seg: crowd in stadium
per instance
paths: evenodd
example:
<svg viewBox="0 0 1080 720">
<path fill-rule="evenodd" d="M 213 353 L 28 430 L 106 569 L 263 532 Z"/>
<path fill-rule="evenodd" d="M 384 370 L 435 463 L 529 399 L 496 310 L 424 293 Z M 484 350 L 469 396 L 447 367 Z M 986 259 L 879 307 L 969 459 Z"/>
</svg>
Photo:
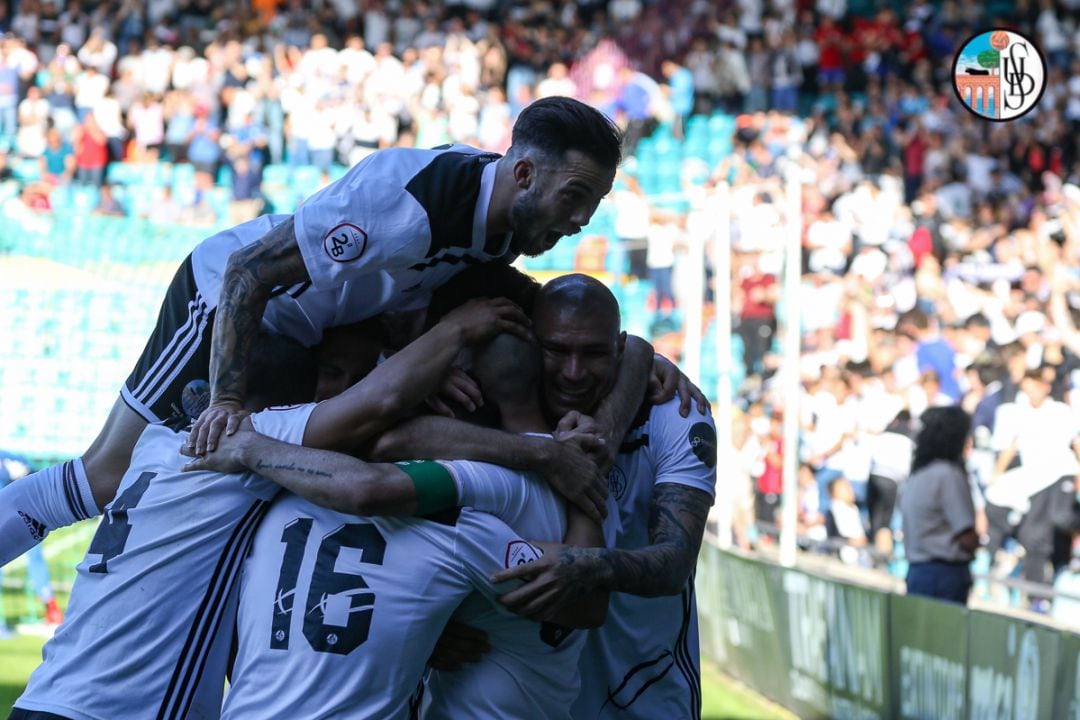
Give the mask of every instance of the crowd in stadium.
<svg viewBox="0 0 1080 720">
<path fill-rule="evenodd" d="M 632 274 L 653 280 L 657 308 L 682 304 L 670 272 L 684 272 L 683 239 L 724 182 L 732 195 L 736 322 L 743 362 L 737 430 L 741 472 L 731 480 L 737 540 L 746 545 L 768 541 L 775 531 L 781 479 L 781 400 L 775 390 L 779 285 L 785 217 L 782 177 L 793 140 L 812 181 L 803 186 L 804 274 L 800 303 L 804 331 L 800 527 L 809 543 L 830 537 L 878 551 L 861 554 L 864 563 L 893 553 L 894 504 L 920 414 L 928 407 L 958 403 L 974 416 L 973 476 L 984 546 L 1002 575 L 1020 561 L 1026 580 L 1051 583 L 1050 565 L 1067 576 L 1073 517 L 1052 511 L 1072 507 L 1080 404 L 1080 339 L 1074 306 L 1080 298 L 1080 76 L 1080 31 L 1072 3 L 914 2 L 903 7 L 845 0 L 708 2 L 321 2 L 115 2 L 94 4 L 21 1 L 1 17 L 0 135 L 7 144 L 6 177 L 19 161 L 40 160 L 42 182 L 25 183 L 21 201 L 44 210 L 51 188 L 69 183 L 101 187 L 99 212 L 130 214 L 105 183 L 110 161 L 193 163 L 196 189 L 187 206 L 165 192 L 150 212 L 160 222 L 206 219 L 205 192 L 224 177 L 231 187 L 233 221 L 273 208 L 259 190 L 266 165 L 350 166 L 379 148 L 461 142 L 503 152 L 515 116 L 534 97 L 575 95 L 610 113 L 626 131 L 629 150 L 661 124 L 679 141 L 691 113 L 739 114 L 731 155 L 687 176 L 690 211 L 673 214 L 640 190 L 633 160 L 625 165 L 613 203 L 618 240 L 648 248 L 650 259 L 632 258 Z M 1029 33 L 1049 63 L 1047 89 L 1034 113 L 1015 123 L 986 123 L 961 109 L 951 87 L 952 57 L 966 38 L 978 30 L 1003 24 Z"/>
</svg>

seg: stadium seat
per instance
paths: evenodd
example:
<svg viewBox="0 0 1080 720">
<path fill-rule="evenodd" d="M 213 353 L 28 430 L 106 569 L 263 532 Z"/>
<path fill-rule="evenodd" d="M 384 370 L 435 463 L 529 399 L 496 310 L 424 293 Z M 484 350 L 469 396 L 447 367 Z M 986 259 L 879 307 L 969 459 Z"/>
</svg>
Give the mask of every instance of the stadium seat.
<svg viewBox="0 0 1080 720">
<path fill-rule="evenodd" d="M 291 170 L 288 165 L 280 164 L 269 164 L 263 167 L 262 176 L 262 182 L 264 187 L 272 186 L 279 187 L 284 187 L 290 184 L 291 176 Z"/>
</svg>

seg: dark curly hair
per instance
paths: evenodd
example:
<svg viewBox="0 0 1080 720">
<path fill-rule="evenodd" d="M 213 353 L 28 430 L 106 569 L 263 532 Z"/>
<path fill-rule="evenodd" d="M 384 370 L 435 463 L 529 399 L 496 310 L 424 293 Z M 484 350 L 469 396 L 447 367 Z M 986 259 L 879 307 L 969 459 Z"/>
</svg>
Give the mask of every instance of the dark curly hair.
<svg viewBox="0 0 1080 720">
<path fill-rule="evenodd" d="M 958 406 L 928 408 L 920 417 L 921 427 L 916 438 L 911 471 L 913 473 L 937 460 L 962 465 L 965 445 L 971 429 L 971 419 L 968 413 Z"/>
<path fill-rule="evenodd" d="M 621 148 L 622 135 L 611 119 L 593 107 L 572 98 L 556 96 L 536 100 L 521 111 L 513 127 L 511 147 L 507 154 L 512 156 L 529 149 L 551 155 L 555 161 L 563 159 L 568 151 L 576 150 L 591 158 L 601 166 L 614 170 L 622 160 Z"/>
</svg>

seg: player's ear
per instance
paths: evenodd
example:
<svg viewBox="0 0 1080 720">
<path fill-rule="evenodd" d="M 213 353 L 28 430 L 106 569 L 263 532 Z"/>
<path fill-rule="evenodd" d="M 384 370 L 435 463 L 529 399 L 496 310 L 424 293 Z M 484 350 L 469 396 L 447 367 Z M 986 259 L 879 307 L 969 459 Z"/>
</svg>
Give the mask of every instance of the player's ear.
<svg viewBox="0 0 1080 720">
<path fill-rule="evenodd" d="M 513 168 L 513 172 L 516 185 L 523 190 L 528 190 L 531 185 L 536 179 L 536 166 L 532 159 L 525 155 L 514 162 Z"/>
</svg>

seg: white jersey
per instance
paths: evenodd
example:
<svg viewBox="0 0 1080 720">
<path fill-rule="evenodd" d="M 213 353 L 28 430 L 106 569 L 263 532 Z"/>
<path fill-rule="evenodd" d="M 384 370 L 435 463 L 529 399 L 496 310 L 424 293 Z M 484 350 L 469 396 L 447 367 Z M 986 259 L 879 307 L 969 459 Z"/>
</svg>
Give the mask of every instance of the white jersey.
<svg viewBox="0 0 1080 720">
<path fill-rule="evenodd" d="M 410 310 L 425 307 L 432 292 L 468 265 L 503 257 L 509 245 L 509 236 L 491 240 L 487 236 L 487 218 L 499 156 L 461 144 L 432 150 L 390 149 L 374 153 L 301 205 L 293 217 L 298 244 L 311 282 L 276 289 L 268 304 L 262 321 L 265 329 L 289 336 L 310 347 L 320 341 L 325 328 L 359 321 L 389 310 Z M 192 253 L 193 274 L 204 303 L 216 307 L 228 258 L 236 250 L 255 242 L 290 216 L 266 215 L 219 233 L 203 241 Z"/>
<path fill-rule="evenodd" d="M 585 643 L 586 632 L 567 628 L 551 623 L 535 623 L 509 613 L 501 606 L 478 594 L 472 594 L 454 615 L 454 620 L 486 632 L 491 650 L 478 661 L 453 672 L 430 671 L 425 682 L 421 716 L 425 720 L 557 720 L 570 718 L 570 708 L 580 689 L 578 661 Z M 565 535 L 565 528 L 535 528 L 524 519 L 515 521 L 509 508 L 495 508 L 493 512 L 507 520 L 522 537 L 560 543 Z M 478 482 L 491 465 L 458 461 L 450 464 L 451 471 L 464 482 Z M 525 556 L 516 560 L 508 557 L 506 566 L 521 564 L 531 559 Z M 542 498 L 556 496 L 541 484 L 547 491 Z"/>
<path fill-rule="evenodd" d="M 575 720 L 593 720 L 597 718 L 637 718 L 648 720 L 659 718 L 696 718 L 700 716 L 700 665 L 697 615 L 692 575 L 679 595 L 651 598 L 612 592 L 605 625 L 590 631 L 580 661 L 582 690 L 571 711 Z M 678 415 L 679 398 L 642 412 L 622 443 L 617 460 L 608 476 L 610 497 L 616 501 L 618 512 L 609 514 L 604 526 L 607 547 L 630 550 L 649 546 L 648 518 L 655 485 L 676 482 L 715 495 L 716 435 L 712 417 L 703 417 L 693 409 L 687 419 Z"/>
<path fill-rule="evenodd" d="M 492 484 L 501 503 L 491 508 L 517 527 L 513 529 L 493 515 L 468 508 L 435 519 L 360 517 L 333 512 L 287 494 L 272 505 L 256 535 L 251 554 L 244 567 L 238 616 L 238 647 L 232 686 L 224 702 L 224 719 L 337 718 L 384 720 L 407 717 L 414 711 L 415 695 L 424 667 L 444 626 L 458 605 L 476 590 L 490 603 L 514 586 L 493 587 L 488 579 L 493 572 L 537 557 L 537 551 L 523 539 L 560 539 L 565 531 L 565 509 L 545 483 L 526 474 L 477 463 L 446 462 L 458 479 Z M 538 624 L 518 620 L 536 631 Z M 267 678 L 288 679 L 268 683 Z"/>
<path fill-rule="evenodd" d="M 79 564 L 66 618 L 43 650 L 43 662 L 31 676 L 25 691 L 16 703 L 17 708 L 47 712 L 78 720 L 113 720 L 127 717 L 218 718 L 233 626 L 240 565 L 267 502 L 280 488 L 259 475 L 179 471 L 189 459 L 178 454 L 186 433 L 177 433 L 162 425 L 148 425 L 134 448 L 131 465 L 105 513 L 83 561 Z M 257 430 L 291 443 L 302 440 L 278 419 L 291 414 L 270 410 L 250 416 Z"/>
</svg>

